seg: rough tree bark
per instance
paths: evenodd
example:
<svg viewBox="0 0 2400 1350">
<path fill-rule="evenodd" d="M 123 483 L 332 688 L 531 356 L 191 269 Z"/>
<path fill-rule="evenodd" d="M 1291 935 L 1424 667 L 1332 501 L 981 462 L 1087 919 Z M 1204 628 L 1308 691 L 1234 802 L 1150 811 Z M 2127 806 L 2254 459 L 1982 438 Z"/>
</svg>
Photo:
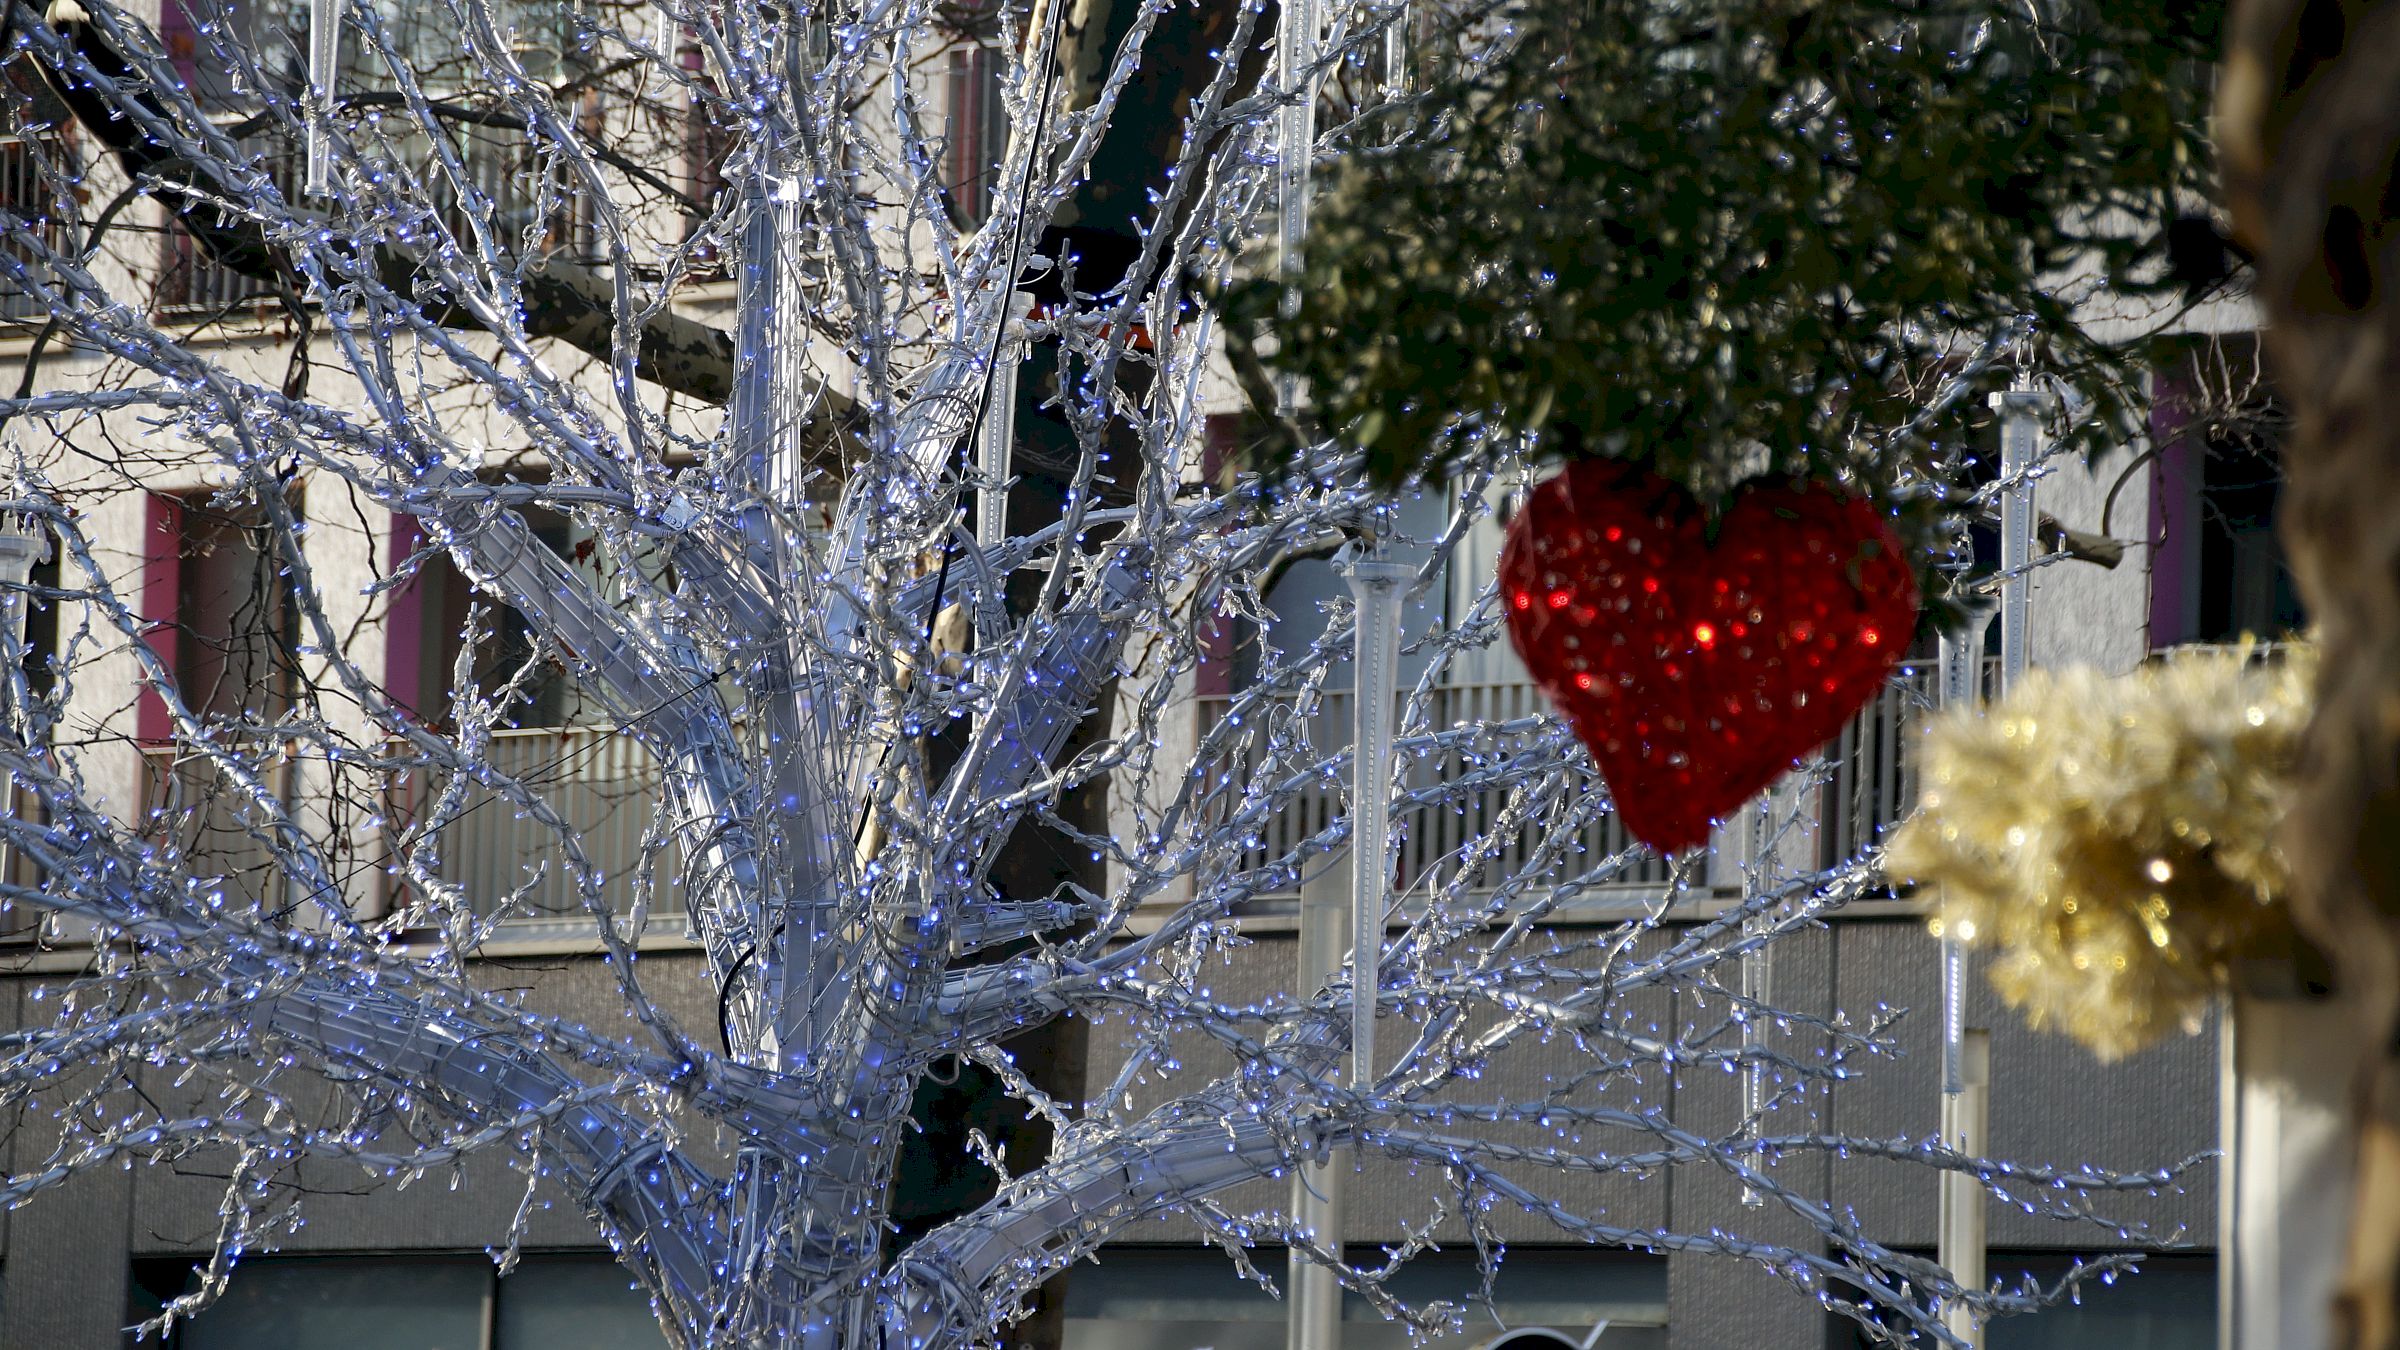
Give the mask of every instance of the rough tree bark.
<svg viewBox="0 0 2400 1350">
<path fill-rule="evenodd" d="M 2295 417 L 2281 530 L 2323 644 L 2318 709 L 2306 742 L 2303 787 L 2283 830 L 2295 881 L 2294 918 L 2328 957 L 2355 1036 L 2358 1174 L 2348 1260 L 2335 1300 L 2336 1343 L 2351 1350 L 2400 1347 L 2400 1058 L 2393 1049 L 2400 1018 L 2400 426 L 2392 402 L 2400 383 L 2400 33 L 2400 4 L 2389 0 L 2234 0 L 2218 94 L 2218 138 L 2226 201 L 2237 238 L 2256 255 L 2270 361 Z"/>
</svg>

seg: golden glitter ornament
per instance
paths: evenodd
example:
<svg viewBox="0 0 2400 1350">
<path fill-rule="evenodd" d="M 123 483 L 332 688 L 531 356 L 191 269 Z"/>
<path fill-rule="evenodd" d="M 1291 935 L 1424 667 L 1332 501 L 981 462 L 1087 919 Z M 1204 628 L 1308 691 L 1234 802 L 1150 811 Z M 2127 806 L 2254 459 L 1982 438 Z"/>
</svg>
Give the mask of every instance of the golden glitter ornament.
<svg viewBox="0 0 2400 1350">
<path fill-rule="evenodd" d="M 2246 643 L 2226 650 L 2181 653 L 2117 678 L 2083 668 L 2030 672 L 2005 701 L 1937 718 L 1924 740 L 1924 788 L 1916 814 L 1895 832 L 1886 854 L 1891 876 L 1935 888 L 1933 930 L 1993 951 L 1988 973 L 1994 987 L 2036 1027 L 2056 1027 L 2109 1060 L 2146 1046 L 2179 1027 L 2192 1028 L 2237 958 L 2289 950 L 2290 928 L 2278 902 L 2286 871 L 2274 843 L 2313 683 L 2314 648 L 2280 648 L 2270 660 Z"/>
</svg>

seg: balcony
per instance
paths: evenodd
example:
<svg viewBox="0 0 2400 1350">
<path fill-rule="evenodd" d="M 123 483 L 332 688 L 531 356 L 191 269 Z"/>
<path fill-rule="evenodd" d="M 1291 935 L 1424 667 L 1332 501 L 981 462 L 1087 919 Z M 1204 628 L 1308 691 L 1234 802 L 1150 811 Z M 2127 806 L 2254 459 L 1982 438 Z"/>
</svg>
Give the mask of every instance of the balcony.
<svg viewBox="0 0 2400 1350">
<path fill-rule="evenodd" d="M 284 912 L 306 896 L 285 897 L 284 870 L 273 851 L 254 831 L 248 799 L 227 779 L 216 761 L 172 745 L 143 746 L 143 838 L 172 848 L 181 856 L 183 869 L 193 876 L 212 879 L 230 904 L 240 908 Z M 284 801 L 290 801 L 289 764 L 280 764 L 267 772 L 266 789 Z"/>
<path fill-rule="evenodd" d="M 1818 783 L 1805 808 L 1814 816 L 1816 865 L 1831 866 L 1873 843 L 1914 806 L 1918 782 L 1910 747 L 1935 694 L 1936 674 L 1930 663 L 1906 668 L 1826 746 Z M 1506 831 L 1507 790 L 1490 789 L 1449 804 L 1403 813 L 1394 825 L 1395 887 L 1403 892 L 1433 876 L 1446 885 L 1470 845 L 1498 846 L 1460 889 L 1483 893 L 1533 860 L 1545 837 L 1539 824 Z M 1613 815 L 1586 828 L 1567 855 L 1578 860 L 1551 880 L 1568 880 L 1576 867 L 1615 869 L 1587 881 L 1596 890 L 1653 895 L 1671 882 L 1669 860 L 1634 847 Z M 1306 785 L 1285 809 L 1267 818 L 1236 864 L 1244 871 L 1266 868 L 1330 826 L 1345 808 L 1346 770 L 1335 778 Z M 1548 714 L 1550 705 L 1530 682 L 1449 685 L 1434 690 L 1424 726 L 1435 729 L 1502 722 Z M 1351 724 L 1351 697 L 1346 691 L 1325 693 L 1306 717 L 1282 707 L 1251 708 L 1249 720 L 1310 748 L 1304 753 L 1283 752 L 1282 770 L 1346 747 Z M 1397 784 L 1398 793 L 1464 777 L 1471 768 L 1465 749 L 1452 749 L 1409 762 Z M 1267 760 L 1268 735 L 1256 732 L 1237 737 L 1226 770 L 1237 784 L 1248 780 Z M 1218 695 L 1198 700 L 1198 735 L 1204 738 L 1230 714 L 1234 699 Z M 1298 883 L 1288 880 L 1256 893 L 1260 899 L 1297 896 Z"/>
<path fill-rule="evenodd" d="M 0 244 L 12 258 L 26 265 L 38 277 L 48 272 L 48 263 L 39 255 L 66 247 L 64 224 L 59 220 L 54 189 L 58 175 L 74 172 L 67 141 L 63 136 L 33 137 L 12 135 L 0 137 L 0 208 L 26 222 L 21 235 L 14 232 Z M 0 324 L 37 324 L 49 318 L 50 306 L 11 279 L 0 278 Z"/>
<path fill-rule="evenodd" d="M 531 787 L 578 834 L 585 858 L 604 876 L 603 902 L 619 916 L 633 907 L 632 878 L 660 797 L 661 777 L 651 757 L 636 741 L 605 726 L 502 731 L 494 736 L 488 760 L 493 769 Z M 441 831 L 436 877 L 458 888 L 477 916 L 590 933 L 588 911 L 567 873 L 556 833 L 506 800 L 472 785 L 451 806 Z M 309 897 L 284 894 L 283 870 L 269 848 L 250 831 L 249 816 L 212 761 L 183 754 L 171 745 L 143 749 L 147 833 L 154 841 L 176 847 L 193 873 L 219 879 L 230 900 L 270 910 L 289 910 Z M 421 828 L 443 799 L 443 783 L 418 772 L 403 775 L 395 785 L 386 838 L 396 841 Z M 661 889 L 671 888 L 680 872 L 680 850 L 670 845 L 660 852 L 656 871 Z M 386 903 L 401 908 L 414 898 L 404 879 L 396 881 Z M 287 765 L 268 784 L 289 801 L 294 785 Z M 15 920 L 0 906 L 0 942 L 8 942 Z M 679 892 L 663 907 L 680 908 Z"/>
<path fill-rule="evenodd" d="M 497 245 L 507 251 L 529 246 L 582 263 L 603 257 L 595 205 L 533 156 L 523 134 L 472 127 L 461 132 L 454 146 L 472 188 L 488 202 Z M 168 229 L 155 308 L 158 316 L 189 322 L 213 322 L 239 318 L 261 321 L 280 311 L 281 303 L 273 283 L 229 269 L 207 256 L 184 230 Z M 298 143 L 278 129 L 242 140 L 238 149 L 257 155 L 257 163 L 287 203 L 303 204 L 304 160 Z M 465 207 L 453 199 L 443 211 L 444 224 L 465 247 L 475 248 L 477 236 Z M 446 178 L 429 153 L 415 168 L 435 190 L 447 193 Z M 10 161 L 0 160 L 0 174 Z"/>
<path fill-rule="evenodd" d="M 276 288 L 270 282 L 232 270 L 213 260 L 182 228 L 170 225 L 163 237 L 164 255 L 154 307 L 158 316 L 190 322 L 219 322 L 237 318 L 262 319 L 281 307 Z M 245 138 L 236 148 L 258 156 L 257 163 L 287 202 L 300 202 L 303 165 L 297 146 L 278 132 Z"/>
<path fill-rule="evenodd" d="M 607 726 L 506 730 L 493 736 L 487 760 L 492 769 L 532 788 L 578 835 L 585 858 L 603 874 L 603 902 L 612 914 L 629 913 L 633 900 L 632 878 L 661 798 L 662 778 L 654 760 L 635 739 Z M 588 912 L 567 871 L 556 832 L 515 805 L 480 787 L 469 786 L 442 821 L 437 876 L 460 889 L 478 916 L 584 925 L 588 935 Z M 418 775 L 403 779 L 391 826 L 397 838 L 426 826 L 426 814 L 442 804 L 444 784 Z M 680 850 L 669 844 L 657 856 L 655 910 L 681 908 L 681 892 L 670 890 L 681 871 Z"/>
</svg>

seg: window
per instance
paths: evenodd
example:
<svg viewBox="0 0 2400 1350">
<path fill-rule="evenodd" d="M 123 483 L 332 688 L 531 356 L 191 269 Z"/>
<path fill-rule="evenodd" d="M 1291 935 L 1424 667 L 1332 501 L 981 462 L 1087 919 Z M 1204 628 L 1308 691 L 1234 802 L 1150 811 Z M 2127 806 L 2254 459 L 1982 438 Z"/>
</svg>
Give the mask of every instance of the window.
<svg viewBox="0 0 2400 1350">
<path fill-rule="evenodd" d="M 619 914 L 629 909 L 642 842 L 662 798 L 660 774 L 650 754 L 583 693 L 561 661 L 540 650 L 523 615 L 480 596 L 445 552 L 423 556 L 415 577 L 398 591 L 387 622 L 386 687 L 398 705 L 430 726 L 445 728 L 453 714 L 450 697 L 462 661 L 473 686 L 489 698 L 511 697 L 486 754 L 491 767 L 539 791 L 581 835 L 586 854 L 607 878 L 608 905 Z M 438 824 L 442 831 L 441 876 L 459 885 L 485 916 L 514 894 L 511 918 L 583 920 L 588 913 L 565 869 L 552 831 L 480 788 L 472 788 L 449 818 L 435 823 L 422 814 L 442 799 L 444 783 L 421 778 L 406 782 L 390 815 L 401 832 Z M 524 512 L 537 538 L 603 587 L 610 567 L 589 531 L 558 514 L 530 507 Z M 389 565 L 400 567 L 424 545 L 414 520 L 403 519 L 394 530 Z M 657 861 L 662 889 L 678 875 L 678 853 L 672 848 Z"/>
<path fill-rule="evenodd" d="M 1388 1286 L 1413 1306 L 1438 1299 L 1465 1304 L 1462 1332 L 1426 1343 L 1434 1350 L 1472 1350 L 1511 1328 L 1540 1326 L 1565 1332 L 1578 1344 L 1599 1322 L 1608 1322 L 1593 1350 L 1664 1350 L 1668 1276 L 1664 1257 L 1605 1249 L 1511 1247 L 1505 1255 L 1491 1308 L 1469 1303 L 1480 1283 L 1471 1250 L 1428 1253 L 1410 1262 Z M 1222 1253 L 1202 1247 L 1114 1247 L 1103 1250 L 1095 1263 L 1078 1264 L 1066 1279 L 1064 1350 L 1284 1350 L 1289 1306 L 1240 1276 Z M 1402 1350 L 1411 1343 L 1405 1327 L 1387 1321 L 1355 1293 L 1344 1292 L 1343 1350 Z M 1280 1280 L 1287 1260 L 1280 1249 L 1260 1248 L 1253 1260 Z M 1381 1265 L 1379 1252 L 1354 1255 Z"/>
<path fill-rule="evenodd" d="M 714 96 L 715 85 L 697 41 L 687 30 L 677 58 L 693 89 L 686 110 L 684 157 L 688 199 L 704 213 L 714 215 L 729 187 L 728 163 L 738 142 L 737 129 L 723 120 L 729 113 Z M 694 267 L 705 274 L 721 274 L 724 260 L 711 248 L 693 259 Z M 687 244 L 700 234 L 706 218 L 686 214 L 683 235 Z"/>
<path fill-rule="evenodd" d="M 1998 1319 L 1987 1325 L 1985 1350 L 2214 1350 L 2217 1346 L 2217 1261 L 2209 1253 L 2146 1256 L 2138 1273 L 2105 1284 L 2095 1279 L 2085 1285 L 2079 1302 L 2051 1308 L 2038 1314 Z M 1992 1251 L 1986 1262 L 1990 1276 L 2013 1288 L 2028 1276 L 2052 1286 L 2070 1270 L 2074 1258 L 2069 1253 L 2030 1251 Z M 1863 1330 L 1847 1319 L 1833 1320 L 1828 1343 L 1840 1350 L 1871 1345 Z"/>
<path fill-rule="evenodd" d="M 214 755 L 177 744 L 170 712 L 154 693 L 143 693 L 136 724 L 145 747 L 150 831 L 179 848 L 194 871 L 219 878 L 251 904 L 278 907 L 278 867 L 257 834 L 255 804 L 223 771 L 227 758 L 240 763 L 273 794 L 288 795 L 289 766 L 278 739 L 259 735 L 288 711 L 299 688 L 299 665 L 293 641 L 294 614 L 289 581 L 280 565 L 278 533 L 263 508 L 214 498 L 151 498 L 143 598 L 150 646 L 172 673 L 182 703 L 215 741 Z"/>
<path fill-rule="evenodd" d="M 2198 633 L 2203 640 L 2231 641 L 2247 634 L 2264 638 L 2281 637 L 2307 626 L 2294 578 L 2274 528 L 2283 480 L 2274 448 L 2240 437 L 2211 437 L 2206 443 L 2200 483 L 2200 567 Z"/>
<path fill-rule="evenodd" d="M 66 223 L 60 213 L 79 204 L 81 189 L 65 186 L 80 177 L 73 159 L 72 118 L 44 84 L 29 56 L 0 67 L 0 209 L 23 224 L 10 230 L 0 246 L 40 275 L 47 271 L 42 254 L 67 246 Z M 40 322 L 48 316 L 48 305 L 10 277 L 0 275 L 0 323 Z"/>
<path fill-rule="evenodd" d="M 286 92 L 299 92 L 306 84 L 306 7 L 296 0 L 167 0 L 161 5 L 159 35 L 174 69 L 201 109 L 212 114 L 246 112 L 256 107 L 256 87 L 260 84 Z"/>
<path fill-rule="evenodd" d="M 276 531 L 262 510 L 189 498 L 170 504 L 178 522 L 175 619 L 179 630 L 174 666 L 178 688 L 188 708 L 206 722 L 233 724 L 272 718 L 291 702 L 297 671 L 291 640 L 291 596 L 280 562 Z"/>
<path fill-rule="evenodd" d="M 505 1280 L 486 1258 L 438 1256 L 253 1257 L 242 1262 L 220 1301 L 166 1337 L 140 1343 L 161 1350 L 551 1350 L 662 1350 L 667 1343 L 650 1310 L 621 1267 L 605 1253 L 527 1254 Z M 186 1257 L 136 1261 L 130 1323 L 155 1315 L 169 1299 L 194 1285 L 194 1262 Z"/>
<path fill-rule="evenodd" d="M 577 262 L 592 262 L 600 251 L 599 206 L 586 195 L 581 183 L 519 130 L 468 125 L 455 128 L 454 141 L 468 179 L 487 210 L 493 245 L 507 256 L 560 255 Z M 430 153 L 425 154 L 418 172 L 449 200 L 444 220 L 453 237 L 470 252 L 476 247 L 476 215 L 467 208 L 465 194 L 455 191 Z M 578 100 L 575 121 L 580 136 L 595 140 L 604 129 L 604 103 L 595 89 Z"/>
<path fill-rule="evenodd" d="M 604 720 L 604 714 L 583 696 L 565 667 L 551 656 L 526 669 L 538 654 L 531 628 L 520 612 L 484 599 L 482 620 L 471 635 L 467 625 L 480 596 L 445 551 L 427 550 L 392 614 L 392 639 L 387 656 L 388 687 L 406 709 L 431 725 L 445 725 L 450 714 L 447 697 L 463 654 L 473 683 L 484 695 L 499 698 L 513 689 L 502 724 L 509 729 L 559 728 Z M 592 534 L 560 514 L 528 507 L 522 512 L 536 538 L 560 558 L 571 560 L 597 584 L 605 581 Z M 391 563 L 398 567 L 424 547 L 424 536 L 412 519 L 404 519 L 393 535 Z"/>
<path fill-rule="evenodd" d="M 950 52 L 946 94 L 948 122 L 942 178 L 961 223 L 977 227 L 990 215 L 1009 132 L 1001 88 L 1006 62 L 998 45 L 1001 33 L 995 0 L 982 0 L 952 9 L 948 14 L 965 36 Z"/>
<path fill-rule="evenodd" d="M 2254 337 L 2223 338 L 2180 355 L 2160 368 L 2154 385 L 2149 533 L 2152 540 L 2150 641 L 2154 649 L 2196 642 L 2228 642 L 2249 634 L 2273 640 L 2306 628 L 2307 617 L 2275 529 L 2283 484 L 2278 459 L 2288 418 L 2264 378 Z"/>
</svg>

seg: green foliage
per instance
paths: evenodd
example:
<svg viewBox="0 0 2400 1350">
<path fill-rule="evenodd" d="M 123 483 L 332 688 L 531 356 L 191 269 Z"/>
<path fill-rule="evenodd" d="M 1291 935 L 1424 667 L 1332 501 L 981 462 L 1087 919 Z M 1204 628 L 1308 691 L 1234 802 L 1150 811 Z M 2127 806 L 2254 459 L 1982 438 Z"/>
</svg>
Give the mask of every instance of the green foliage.
<svg viewBox="0 0 2400 1350">
<path fill-rule="evenodd" d="M 1271 332 L 1270 364 L 1306 378 L 1316 413 L 1364 452 L 1378 482 L 1445 473 L 1473 454 L 1480 434 L 1537 432 L 1548 453 L 1638 459 L 1713 504 L 1735 480 L 1764 470 L 1852 480 L 1886 493 L 1929 443 L 1955 443 L 1986 410 L 1967 397 L 1912 436 L 1897 433 L 1925 408 L 1926 377 L 1989 333 L 2021 320 L 2038 336 L 2037 359 L 2111 414 L 2126 412 L 2136 351 L 2101 344 L 2079 326 L 2060 285 L 2104 274 L 2120 293 L 2158 292 L 2165 230 L 2208 186 L 2202 124 L 2219 6 L 2159 0 L 1965 0 L 1951 5 L 1878 0 L 1530 0 L 1514 21 L 1520 39 L 1432 94 L 1418 135 L 1385 152 L 1348 156 L 1317 204 L 1295 316 L 1279 316 L 1284 288 L 1268 269 L 1222 296 L 1236 342 Z"/>
</svg>

